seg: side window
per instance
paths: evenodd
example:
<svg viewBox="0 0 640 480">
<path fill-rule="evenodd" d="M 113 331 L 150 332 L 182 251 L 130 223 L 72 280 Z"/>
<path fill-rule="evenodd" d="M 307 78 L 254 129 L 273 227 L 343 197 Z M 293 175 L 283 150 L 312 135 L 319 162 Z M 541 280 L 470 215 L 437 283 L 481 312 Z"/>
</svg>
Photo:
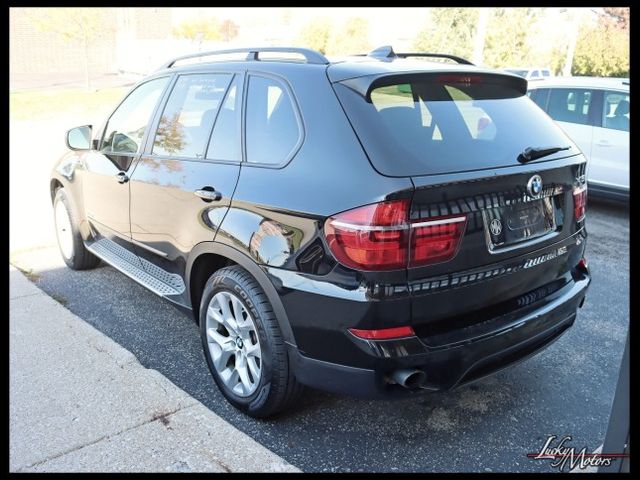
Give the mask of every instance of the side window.
<svg viewBox="0 0 640 480">
<path fill-rule="evenodd" d="M 541 75 L 539 75 L 539 71 L 537 70 L 533 70 L 530 76 L 530 78 L 537 78 Z"/>
<path fill-rule="evenodd" d="M 542 76 L 545 77 L 549 77 L 550 75 L 550 71 L 545 69 L 546 70 L 542 70 Z"/>
<path fill-rule="evenodd" d="M 254 75 L 249 77 L 248 91 L 246 105 L 246 148 L 247 162 L 251 163 L 272 164 L 276 165 L 284 162 L 298 143 L 301 134 L 295 112 L 293 103 L 288 92 L 280 82 L 269 78 Z"/>
<path fill-rule="evenodd" d="M 547 109 L 548 113 L 554 120 L 578 124 L 588 125 L 589 110 L 591 105 L 592 91 L 585 89 L 557 88 L 551 90 Z"/>
<path fill-rule="evenodd" d="M 604 94 L 604 103 L 602 125 L 605 128 L 620 130 L 625 131 L 629 131 L 630 111 L 629 94 L 621 92 L 607 91 Z"/>
<path fill-rule="evenodd" d="M 531 97 L 534 102 L 542 109 L 545 111 L 549 92 L 549 89 L 536 89 Z"/>
<path fill-rule="evenodd" d="M 206 158 L 215 160 L 232 161 L 241 161 L 240 144 L 240 124 L 241 104 L 242 100 L 240 92 L 240 78 L 237 74 L 229 89 L 217 116 L 207 151 Z"/>
<path fill-rule="evenodd" d="M 230 74 L 211 74 L 203 75 L 181 75 L 174 85 L 159 122 L 154 140 L 153 154 L 160 155 L 203 158 L 212 127 L 218 110 L 232 77 Z"/>
<path fill-rule="evenodd" d="M 107 123 L 100 152 L 132 155 L 141 151 L 141 145 L 144 134 L 157 103 L 168 81 L 168 76 L 144 83 L 131 92 L 112 115 Z"/>
</svg>

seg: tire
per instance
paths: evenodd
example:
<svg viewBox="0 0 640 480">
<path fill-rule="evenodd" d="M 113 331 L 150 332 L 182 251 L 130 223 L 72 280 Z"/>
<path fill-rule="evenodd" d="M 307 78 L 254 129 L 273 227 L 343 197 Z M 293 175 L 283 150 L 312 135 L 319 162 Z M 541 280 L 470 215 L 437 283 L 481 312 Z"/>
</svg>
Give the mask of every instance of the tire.
<svg viewBox="0 0 640 480">
<path fill-rule="evenodd" d="M 299 398 L 303 388 L 296 380 L 290 368 L 286 346 L 275 315 L 267 296 L 254 278 L 241 266 L 231 266 L 218 270 L 208 279 L 203 292 L 200 308 L 200 331 L 206 360 L 215 382 L 226 399 L 238 409 L 253 417 L 264 418 L 283 411 Z M 222 321 L 225 316 L 222 308 L 226 301 L 228 312 L 226 316 L 231 321 Z M 236 321 L 239 310 L 244 321 Z M 241 374 L 244 366 L 246 386 Z M 260 353 L 257 359 L 256 346 Z M 214 317 L 210 310 L 217 312 Z M 256 367 L 260 374 L 255 375 Z M 217 333 L 210 333 L 213 328 Z"/>
<path fill-rule="evenodd" d="M 68 267 L 74 270 L 82 270 L 94 268 L 99 264 L 100 260 L 86 249 L 81 235 L 78 229 L 77 216 L 69 200 L 66 192 L 64 188 L 59 188 L 56 192 L 53 203 L 56 234 L 58 246 L 62 257 Z"/>
</svg>

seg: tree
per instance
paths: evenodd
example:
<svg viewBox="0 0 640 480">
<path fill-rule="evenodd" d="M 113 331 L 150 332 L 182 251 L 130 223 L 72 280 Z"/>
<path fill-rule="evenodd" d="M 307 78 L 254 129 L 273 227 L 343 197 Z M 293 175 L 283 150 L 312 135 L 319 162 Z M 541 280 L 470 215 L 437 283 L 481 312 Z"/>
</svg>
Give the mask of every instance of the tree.
<svg viewBox="0 0 640 480">
<path fill-rule="evenodd" d="M 489 23 L 485 46 L 484 57 L 486 65 L 496 68 L 502 68 L 510 66 L 524 66 L 537 64 L 541 58 L 534 58 L 534 44 L 540 37 L 537 30 L 539 9 L 525 8 L 500 8 L 494 9 L 492 17 Z"/>
<path fill-rule="evenodd" d="M 418 33 L 414 41 L 414 48 L 419 51 L 438 53 L 446 53 L 470 58 L 474 49 L 474 40 L 479 14 L 479 8 L 432 8 L 430 12 L 428 24 Z"/>
<path fill-rule="evenodd" d="M 627 7 L 604 7 L 600 16 L 600 22 L 605 24 L 610 23 L 615 23 L 615 26 L 621 29 L 626 31 L 629 27 L 630 15 L 630 9 Z"/>
<path fill-rule="evenodd" d="M 598 19 L 597 25 L 587 26 L 581 30 L 578 39 L 572 69 L 572 74 L 577 75 L 628 77 L 630 68 L 629 58 L 630 46 L 628 8 L 604 8 Z"/>
<path fill-rule="evenodd" d="M 40 31 L 47 32 L 52 32 L 62 36 L 66 42 L 80 42 L 83 48 L 84 83 L 87 90 L 91 88 L 89 67 L 90 61 L 90 44 L 98 39 L 107 32 L 105 26 L 106 8 L 38 8 L 31 11 L 30 15 L 33 22 Z"/>
<path fill-rule="evenodd" d="M 321 17 L 308 22 L 301 30 L 298 37 L 298 43 L 303 46 L 316 50 L 324 54 L 326 54 L 328 42 L 332 27 L 331 22 L 326 18 Z"/>
<path fill-rule="evenodd" d="M 340 29 L 332 28 L 329 36 L 326 49 L 327 53 L 335 55 L 346 55 L 362 53 L 368 53 L 371 49 L 371 45 L 369 41 L 369 25 L 366 19 L 359 17 L 353 17 L 346 20 Z"/>
<path fill-rule="evenodd" d="M 185 21 L 172 31 L 174 35 L 179 38 L 185 38 L 197 42 L 198 46 L 198 50 L 200 50 L 203 41 L 216 41 L 221 39 L 220 25 L 218 21 L 215 17 L 208 18 L 196 19 Z"/>
<path fill-rule="evenodd" d="M 235 38 L 238 34 L 239 27 L 236 23 L 229 19 L 225 19 L 220 26 L 220 33 L 224 42 L 228 42 Z"/>
</svg>

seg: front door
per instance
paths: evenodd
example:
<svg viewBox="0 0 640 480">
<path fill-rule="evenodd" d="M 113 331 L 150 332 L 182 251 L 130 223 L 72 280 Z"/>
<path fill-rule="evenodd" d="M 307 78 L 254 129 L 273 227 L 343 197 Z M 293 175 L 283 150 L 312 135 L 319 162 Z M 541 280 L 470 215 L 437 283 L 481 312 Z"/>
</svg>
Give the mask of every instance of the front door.
<svg viewBox="0 0 640 480">
<path fill-rule="evenodd" d="M 147 142 L 147 147 L 130 178 L 131 200 L 131 235 L 140 256 L 150 262 L 142 262 L 151 271 L 161 275 L 158 266 L 167 273 L 184 277 L 187 257 L 194 246 L 201 242 L 214 240 L 217 229 L 229 207 L 240 172 L 241 150 L 241 110 L 243 73 L 209 73 L 205 74 L 187 74 L 178 76 L 162 111 L 157 112 L 154 122 L 155 130 Z M 177 301 L 188 303 L 186 298 Z"/>
<path fill-rule="evenodd" d="M 93 150 L 86 155 L 83 176 L 84 202 L 87 216 L 92 228 L 101 235 L 129 248 L 126 239 L 130 238 L 129 202 L 130 196 L 128 180 L 142 151 L 142 145 L 145 133 L 161 96 L 168 82 L 168 77 L 162 77 L 144 83 L 131 92 L 112 114 L 106 125 L 99 150 Z"/>
</svg>

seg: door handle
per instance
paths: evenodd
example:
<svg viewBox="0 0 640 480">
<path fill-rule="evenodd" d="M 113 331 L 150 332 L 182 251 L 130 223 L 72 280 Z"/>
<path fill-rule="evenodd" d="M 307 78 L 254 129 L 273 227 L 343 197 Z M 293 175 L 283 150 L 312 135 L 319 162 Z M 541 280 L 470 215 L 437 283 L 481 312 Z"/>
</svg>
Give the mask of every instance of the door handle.
<svg viewBox="0 0 640 480">
<path fill-rule="evenodd" d="M 116 176 L 118 183 L 123 184 L 128 182 L 129 180 L 129 178 L 126 173 L 121 171 Z"/>
<path fill-rule="evenodd" d="M 199 197 L 206 202 L 218 201 L 222 198 L 222 194 L 211 187 L 204 187 L 195 191 L 194 190 L 194 194 Z"/>
<path fill-rule="evenodd" d="M 608 141 L 604 140 L 599 140 L 601 141 L 596 142 L 596 145 L 600 147 L 610 147 L 611 145 Z"/>
</svg>

